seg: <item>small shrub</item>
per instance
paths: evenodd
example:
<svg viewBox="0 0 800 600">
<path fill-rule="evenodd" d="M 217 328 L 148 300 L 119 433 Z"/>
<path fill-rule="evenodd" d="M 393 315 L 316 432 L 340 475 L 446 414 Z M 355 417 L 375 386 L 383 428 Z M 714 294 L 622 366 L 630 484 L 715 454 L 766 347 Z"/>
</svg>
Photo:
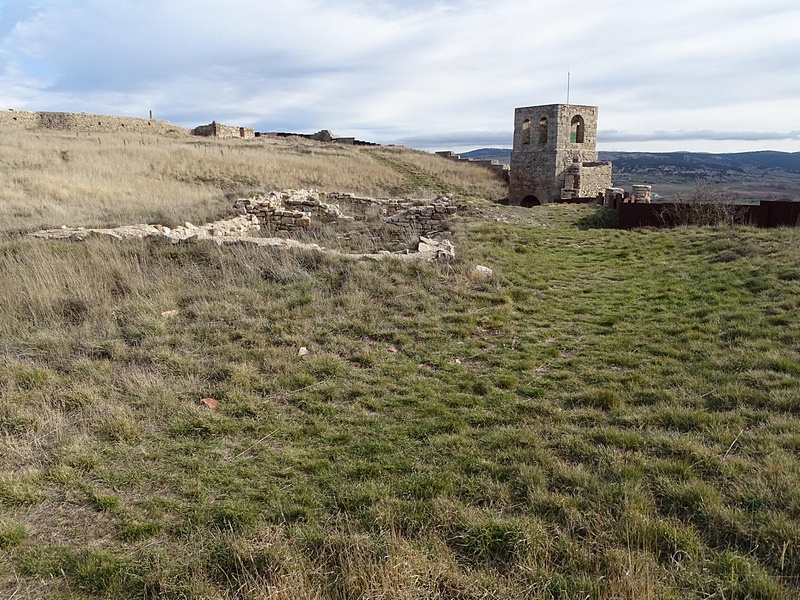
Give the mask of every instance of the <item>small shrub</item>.
<svg viewBox="0 0 800 600">
<path fill-rule="evenodd" d="M 701 226 L 722 225 L 729 226 L 743 223 L 747 212 L 747 207 L 736 202 L 732 194 L 723 190 L 716 190 L 705 184 L 699 184 L 688 198 L 680 196 L 675 203 L 666 204 L 658 217 L 664 226 Z"/>
<path fill-rule="evenodd" d="M 90 311 L 90 307 L 87 301 L 81 298 L 70 296 L 57 300 L 53 310 L 64 319 L 68 323 L 72 325 L 79 325 L 85 322 L 88 318 Z"/>
</svg>

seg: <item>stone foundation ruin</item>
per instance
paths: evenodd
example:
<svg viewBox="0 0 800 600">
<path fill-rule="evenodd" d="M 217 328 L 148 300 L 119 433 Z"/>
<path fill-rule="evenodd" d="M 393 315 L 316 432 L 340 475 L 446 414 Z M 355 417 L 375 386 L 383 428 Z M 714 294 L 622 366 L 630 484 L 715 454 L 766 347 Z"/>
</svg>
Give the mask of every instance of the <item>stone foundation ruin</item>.
<svg viewBox="0 0 800 600">
<path fill-rule="evenodd" d="M 273 233 L 282 232 L 291 233 L 309 229 L 313 222 L 327 224 L 351 221 L 369 216 L 381 217 L 386 224 L 402 230 L 411 230 L 427 237 L 445 230 L 447 221 L 458 212 L 451 196 L 442 195 L 431 201 L 419 200 L 377 199 L 340 193 L 325 193 L 314 190 L 285 190 L 238 200 L 234 207 L 242 213 L 256 217 L 264 228 Z"/>
<path fill-rule="evenodd" d="M 322 202 L 327 196 L 314 190 L 286 190 L 239 200 L 233 205 L 242 215 L 198 226 L 188 223 L 172 228 L 157 224 L 140 224 L 109 228 L 63 227 L 31 233 L 32 237 L 80 242 L 95 237 L 105 237 L 118 240 L 133 239 L 154 239 L 172 243 L 194 243 L 202 241 L 211 241 L 218 244 L 246 243 L 261 246 L 274 246 L 319 251 L 357 259 L 379 259 L 395 256 L 402 259 L 451 260 L 455 255 L 453 245 L 448 240 L 434 239 L 421 234 L 415 251 L 390 252 L 386 250 L 369 253 L 348 253 L 328 249 L 313 243 L 303 242 L 285 237 L 273 237 L 275 233 L 295 233 L 309 228 L 313 219 L 323 223 L 336 223 L 356 219 L 342 213 L 338 205 Z M 354 206 L 384 209 L 386 222 L 399 228 L 410 228 L 417 232 L 441 223 L 445 215 L 455 214 L 456 210 L 449 197 L 443 196 L 426 205 L 407 206 L 407 202 L 393 200 L 384 201 L 343 194 L 330 194 L 340 200 L 352 200 Z M 259 235 L 264 231 L 268 236 Z"/>
</svg>

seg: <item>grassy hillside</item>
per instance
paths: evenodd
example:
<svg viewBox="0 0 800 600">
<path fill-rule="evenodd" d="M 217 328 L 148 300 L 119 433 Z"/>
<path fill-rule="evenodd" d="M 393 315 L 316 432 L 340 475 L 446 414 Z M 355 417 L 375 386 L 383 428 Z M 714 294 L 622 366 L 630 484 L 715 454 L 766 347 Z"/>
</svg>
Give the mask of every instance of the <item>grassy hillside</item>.
<svg viewBox="0 0 800 600">
<path fill-rule="evenodd" d="M 251 192 L 291 188 L 317 188 L 323 191 L 355 192 L 379 197 L 412 196 L 429 197 L 438 192 L 457 192 L 463 197 L 501 197 L 507 193 L 500 180 L 485 170 L 450 162 L 429 154 L 404 148 L 383 147 L 367 148 L 313 142 L 299 138 L 269 138 L 220 140 L 192 137 L 174 138 L 132 135 L 41 132 L 0 130 L 0 176 L 5 183 L 0 190 L 0 229 L 5 231 L 58 227 L 62 225 L 115 226 L 133 222 L 158 222 L 168 225 L 190 222 L 206 222 L 231 210 L 231 199 Z"/>
<path fill-rule="evenodd" d="M 796 229 L 765 230 L 700 228 L 631 232 L 592 228 L 605 220 L 593 207 L 565 205 L 518 209 L 479 202 L 476 215 L 457 217 L 450 232 L 459 257 L 455 263 L 358 262 L 311 253 L 258 248 L 109 242 L 47 243 L 13 234 L 43 222 L 58 224 L 48 213 L 12 216 L 30 203 L 59 204 L 42 190 L 59 188 L 52 173 L 31 165 L 57 165 L 66 138 L 41 138 L 42 152 L 28 139 L 27 154 L 4 139 L 0 169 L 24 168 L 34 194 L 2 199 L 6 228 L 0 253 L 0 597 L 70 599 L 107 598 L 570 598 L 794 598 L 800 592 L 800 234 Z M 180 221 L 225 210 L 223 179 L 254 187 L 300 187 L 313 170 L 319 187 L 373 193 L 457 188 L 475 198 L 499 192 L 478 168 L 400 150 L 275 145 L 268 160 L 247 159 L 265 151 L 236 143 L 162 141 L 145 144 L 133 164 L 143 165 L 168 144 L 151 182 L 144 167 L 126 168 L 117 143 L 119 180 L 157 190 L 177 172 L 206 173 L 208 181 L 189 176 L 173 206 L 139 195 L 139 202 L 118 202 L 112 216 L 93 216 L 113 169 L 101 170 L 84 187 L 93 205 L 63 200 L 69 218 L 142 220 L 161 211 Z M 242 173 L 265 173 L 273 162 L 294 160 L 302 147 L 316 167 L 297 170 L 297 180 L 243 180 Z M 65 168 L 63 187 L 73 189 L 81 179 Z M 488 279 L 473 272 L 475 263 L 495 269 Z M 214 409 L 198 402 L 209 397 L 219 401 Z"/>
</svg>

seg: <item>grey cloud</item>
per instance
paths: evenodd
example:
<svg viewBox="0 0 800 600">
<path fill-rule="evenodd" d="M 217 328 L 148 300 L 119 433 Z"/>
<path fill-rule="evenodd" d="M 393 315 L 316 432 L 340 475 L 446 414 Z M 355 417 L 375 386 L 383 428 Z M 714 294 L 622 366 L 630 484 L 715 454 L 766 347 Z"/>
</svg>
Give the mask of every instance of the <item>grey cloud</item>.
<svg viewBox="0 0 800 600">
<path fill-rule="evenodd" d="M 610 130 L 599 130 L 598 135 L 598 142 L 640 142 L 663 141 L 685 141 L 698 140 L 721 141 L 766 141 L 789 140 L 800 140 L 800 130 L 784 132 L 728 131 L 700 130 L 682 131 L 657 131 L 645 133 L 631 133 L 626 131 Z"/>
<path fill-rule="evenodd" d="M 467 132 L 456 132 L 400 137 L 395 141 L 400 144 L 420 148 L 472 147 L 492 147 L 497 146 L 508 147 L 512 142 L 512 131 L 478 132 Z"/>
<path fill-rule="evenodd" d="M 270 130 L 330 128 L 340 134 L 429 148 L 509 146 L 514 107 L 565 101 L 567 70 L 572 73 L 571 102 L 601 106 L 602 142 L 637 142 L 654 149 L 672 142 L 702 140 L 706 147 L 791 145 L 796 134 L 758 133 L 778 126 L 788 131 L 800 128 L 794 105 L 800 89 L 786 68 L 800 60 L 800 34 L 794 25 L 800 16 L 795 0 L 773 0 L 768 6 L 740 0 L 715 0 L 678 6 L 619 0 L 585 6 L 580 21 L 564 19 L 564 4 L 555 0 L 506 0 L 498 5 L 474 0 L 238 0 L 234 4 L 203 0 L 0 0 L 0 98 L 8 107 L 139 114 L 148 108 L 188 126 L 213 119 Z M 562 42 L 566 35 L 609 41 L 590 53 L 565 53 Z M 658 29 L 637 27 L 640 22 L 658 23 Z M 737 132 L 743 125 L 754 131 Z"/>
</svg>

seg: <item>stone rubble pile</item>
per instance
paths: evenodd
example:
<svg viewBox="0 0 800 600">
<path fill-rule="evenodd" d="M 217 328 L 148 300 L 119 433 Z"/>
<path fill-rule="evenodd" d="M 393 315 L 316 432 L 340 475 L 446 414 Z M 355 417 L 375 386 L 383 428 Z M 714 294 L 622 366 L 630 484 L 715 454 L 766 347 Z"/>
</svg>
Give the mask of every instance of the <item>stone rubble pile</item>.
<svg viewBox="0 0 800 600">
<path fill-rule="evenodd" d="M 238 239 L 250 236 L 261 229 L 258 219 L 250 215 L 243 215 L 231 219 L 218 221 L 199 226 L 195 226 L 188 222 L 181 226 L 171 228 L 158 224 L 142 224 L 128 225 L 115 228 L 68 228 L 64 226 L 59 229 L 44 230 L 32 233 L 31 236 L 49 239 L 68 239 L 72 241 L 83 241 L 94 236 L 105 236 L 120 240 L 127 239 L 160 238 L 174 243 L 183 242 L 188 243 L 206 239 L 217 240 L 234 238 Z"/>
<path fill-rule="evenodd" d="M 421 236 L 417 251 L 364 253 L 348 253 L 327 249 L 319 245 L 285 238 L 271 237 L 259 237 L 252 234 L 262 229 L 255 215 L 247 214 L 230 219 L 197 226 L 187 223 L 183 226 L 172 228 L 161 225 L 140 224 L 123 226 L 115 228 L 71 228 L 65 227 L 35 232 L 29 235 L 40 239 L 63 240 L 81 242 L 94 237 L 106 237 L 117 240 L 136 239 L 153 239 L 175 244 L 182 243 L 192 243 L 208 240 L 220 245 L 227 244 L 248 244 L 262 247 L 267 246 L 323 252 L 347 258 L 358 259 L 379 260 L 391 257 L 403 260 L 454 260 L 455 252 L 452 243 L 447 240 L 433 240 Z"/>
</svg>

